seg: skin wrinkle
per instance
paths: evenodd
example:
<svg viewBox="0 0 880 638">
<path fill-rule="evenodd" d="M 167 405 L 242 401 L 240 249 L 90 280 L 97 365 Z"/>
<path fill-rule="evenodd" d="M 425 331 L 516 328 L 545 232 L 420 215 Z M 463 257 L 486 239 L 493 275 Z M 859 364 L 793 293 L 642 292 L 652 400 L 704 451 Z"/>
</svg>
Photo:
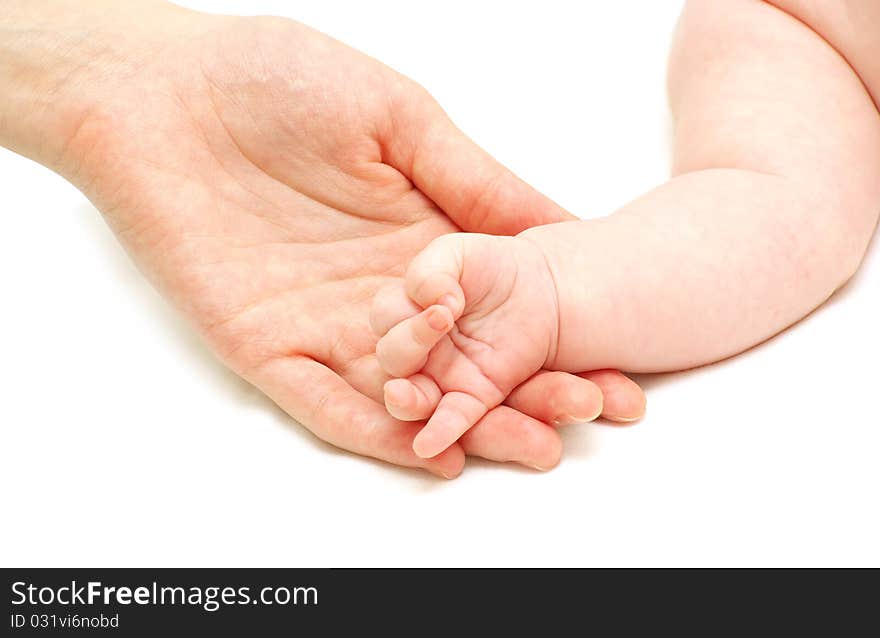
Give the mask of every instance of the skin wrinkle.
<svg viewBox="0 0 880 638">
<path fill-rule="evenodd" d="M 365 362 L 377 361 L 376 353 L 364 353 L 353 358 L 348 361 L 344 361 L 340 362 L 340 375 L 352 385 L 349 376 L 353 374 L 353 372 Z M 378 362 L 375 367 L 379 368 Z"/>
<path fill-rule="evenodd" d="M 478 225 L 484 225 L 487 221 L 492 211 L 498 209 L 491 204 L 499 199 L 499 194 L 505 183 L 507 175 L 504 169 L 499 169 L 498 172 L 486 180 L 484 188 L 480 191 L 479 195 L 463 209 L 462 218 L 470 220 L 470 223 Z"/>
<path fill-rule="evenodd" d="M 498 284 L 499 274 L 496 270 L 492 284 L 485 286 L 480 295 L 468 300 L 468 304 L 479 307 L 482 306 L 487 296 L 494 291 Z M 513 274 L 513 281 L 509 286 L 505 298 L 495 305 L 496 307 L 505 305 L 510 299 L 516 287 L 516 283 L 519 276 L 518 267 Z M 468 320 L 476 323 L 495 308 L 487 308 L 475 313 L 468 313 Z M 460 279 L 466 281 L 465 271 L 468 261 L 466 257 L 461 260 L 460 269 L 461 274 Z M 457 330 L 467 337 L 475 340 L 466 333 L 460 326 L 456 326 Z M 461 250 L 463 256 L 467 248 L 465 244 Z"/>
<path fill-rule="evenodd" d="M 457 342 L 452 337 L 452 332 L 449 333 L 450 341 L 455 348 L 462 357 L 468 360 L 480 374 L 483 380 L 487 381 L 496 395 L 497 401 L 493 401 L 496 405 L 502 402 L 507 395 L 498 387 L 492 377 L 486 374 L 483 368 L 469 357 L 465 353 Z M 466 390 L 458 388 L 453 386 L 451 390 L 444 390 L 444 392 L 456 391 L 472 394 Z M 478 397 L 471 395 L 477 400 L 488 410 L 490 408 Z M 442 388 L 446 383 L 437 383 Z M 481 341 L 479 345 L 485 345 Z"/>
<path fill-rule="evenodd" d="M 385 98 L 384 111 L 385 117 L 376 120 L 374 129 L 377 133 L 376 140 L 379 146 L 380 160 L 393 168 L 406 177 L 412 188 L 417 188 L 407 176 L 415 176 L 419 151 L 418 137 L 415 129 L 424 128 L 424 122 L 419 118 L 406 117 L 406 124 L 401 124 L 401 119 L 405 113 L 408 117 L 412 109 L 412 91 L 421 92 L 429 103 L 433 100 L 421 86 L 395 74 L 391 74 L 391 80 L 386 76 L 383 80 L 387 90 L 381 93 Z M 405 158 L 409 158 L 410 162 L 400 162 Z M 390 82 L 395 82 L 397 86 L 391 87 Z M 405 141 L 407 148 L 401 148 Z"/>
<path fill-rule="evenodd" d="M 381 93 L 385 98 L 384 112 L 387 117 L 387 131 L 382 131 L 385 119 L 377 119 L 374 123 L 373 136 L 378 145 L 380 162 L 389 166 L 394 167 L 390 158 L 396 154 L 388 147 L 392 142 L 408 138 L 399 126 L 395 101 L 398 92 L 389 86 L 390 79 L 386 76 L 382 78 L 386 86 L 386 90 Z M 397 171 L 405 175 L 413 175 L 412 165 L 401 171 Z M 415 188 L 411 181 L 407 178 L 411 188 Z"/>
<path fill-rule="evenodd" d="M 229 99 L 233 101 L 223 89 L 203 71 L 203 75 L 211 88 L 208 93 L 211 98 L 213 109 L 218 121 L 242 158 L 248 162 L 253 168 L 263 173 L 282 186 L 313 201 L 329 210 L 365 220 L 375 224 L 386 225 L 393 225 L 398 222 L 391 220 L 378 220 L 368 215 L 363 214 L 352 208 L 341 208 L 314 192 L 308 192 L 300 186 L 288 182 L 283 178 L 259 166 L 254 159 L 247 154 L 221 116 L 212 92 L 216 90 Z M 279 213 L 283 212 L 278 206 L 250 190 L 246 190 L 277 209 Z M 245 188 L 240 179 L 230 173 L 235 180 Z M 340 175 L 347 175 L 345 172 L 339 171 Z"/>
<path fill-rule="evenodd" d="M 523 239 L 535 247 L 543 260 L 548 274 L 552 283 L 553 289 L 552 297 L 555 303 L 554 309 L 556 320 L 555 330 L 548 343 L 548 350 L 543 368 L 553 369 L 558 353 L 559 336 L 561 332 L 561 317 L 559 289 L 555 273 L 546 254 L 540 246 L 531 242 L 528 236 L 521 235 L 517 237 Z"/>
<path fill-rule="evenodd" d="M 326 420 L 320 417 L 331 403 L 331 399 L 334 395 L 343 391 L 343 389 L 333 386 L 320 395 L 309 415 L 309 420 L 314 423 L 320 423 Z M 292 362 L 297 363 L 301 365 L 306 364 L 310 361 L 322 366 L 326 370 L 326 374 L 332 375 L 333 371 L 325 365 L 311 357 L 304 355 L 300 355 L 292 358 Z"/>
<path fill-rule="evenodd" d="M 795 20 L 814 33 L 828 46 L 834 50 L 843 61 L 845 61 L 856 77 L 858 77 L 866 93 L 873 102 L 880 113 L 880 96 L 875 100 L 867 79 L 862 76 L 857 67 L 846 54 L 818 29 L 805 17 L 801 17 L 797 13 L 785 8 L 782 2 L 770 0 L 761 0 L 775 9 Z M 850 11 L 851 8 L 847 2 L 838 3 L 850 20 L 850 25 L 849 32 L 852 33 L 856 31 L 852 23 Z"/>
<path fill-rule="evenodd" d="M 278 205 L 244 184 L 240 177 L 229 169 L 219 154 L 215 151 L 214 147 L 201 124 L 197 119 L 184 99 L 178 95 L 178 101 L 185 109 L 189 115 L 190 119 L 200 133 L 205 142 L 205 146 L 209 151 L 217 164 L 240 188 L 278 212 L 282 212 Z M 255 169 L 260 170 L 245 154 L 223 121 L 216 112 L 216 106 L 214 112 L 217 121 L 225 132 L 227 137 L 243 159 L 251 164 Z M 289 239 L 293 239 L 292 229 L 272 218 L 260 213 L 254 209 L 247 209 L 250 213 L 268 223 L 273 225 L 284 231 Z M 208 94 L 213 102 L 213 95 L 209 89 Z M 209 79 L 209 87 L 211 84 Z"/>
<path fill-rule="evenodd" d="M 71 136 L 65 127 L 59 132 L 58 137 L 64 146 L 63 152 L 46 150 L 47 157 L 56 157 L 54 165 L 47 161 L 47 165 L 63 175 L 91 199 L 100 191 L 100 179 L 97 173 L 90 174 L 88 167 L 96 163 L 93 157 L 107 151 L 108 133 L 114 124 L 112 118 L 98 107 L 91 105 L 79 108 L 78 114 L 73 115 L 76 137 Z M 107 193 L 102 194 L 101 201 L 107 201 L 107 207 L 111 207 L 122 185 L 118 185 Z M 80 116 L 83 121 L 76 121 Z M 86 140 L 79 140 L 83 136 Z M 87 130 L 89 135 L 84 135 Z"/>
<path fill-rule="evenodd" d="M 75 121 L 71 132 L 64 141 L 61 146 L 54 161 L 50 163 L 55 166 L 75 165 L 75 162 L 65 161 L 69 152 L 71 147 L 76 144 L 77 139 L 92 121 L 92 114 L 88 111 L 78 115 Z M 70 178 L 77 179 L 74 173 Z M 84 152 L 81 148 L 80 155 Z M 84 151 L 87 154 L 88 150 Z"/>
<path fill-rule="evenodd" d="M 214 156 L 217 162 L 236 183 L 246 192 L 256 197 L 261 201 L 270 206 L 276 209 L 279 213 L 283 212 L 279 206 L 245 186 L 241 179 L 234 173 L 225 167 L 225 163 L 221 161 L 219 155 L 214 152 Z M 286 231 L 290 230 L 287 227 L 274 221 L 262 215 L 255 209 L 248 209 L 263 221 L 270 223 Z M 382 234 L 395 232 L 401 228 L 396 227 L 382 233 L 375 233 L 365 234 L 362 236 L 370 236 L 374 237 Z M 342 211 L 338 211 L 321 202 L 316 201 L 309 198 L 309 200 L 334 212 L 341 212 L 347 214 Z M 218 115 L 218 120 L 223 127 L 230 139 L 235 144 L 234 139 L 230 132 L 223 123 L 221 118 Z M 260 170 L 245 156 L 240 147 L 236 144 L 236 148 L 244 159 L 249 162 L 255 169 Z M 327 240 L 309 242 L 295 241 L 287 242 L 291 244 L 310 243 L 316 244 L 321 243 L 328 243 Z M 282 182 L 275 181 L 291 191 L 292 193 L 301 194 Z M 332 241 L 347 241 L 353 239 L 352 237 L 347 237 L 341 240 L 329 240 Z M 185 107 L 185 101 L 179 97 L 180 104 Z M 194 114 L 187 109 L 190 114 L 191 119 L 195 120 Z M 156 163 L 152 164 L 158 168 L 164 168 Z M 386 224 L 391 225 L 395 223 L 390 221 Z M 205 136 L 204 131 L 201 127 L 203 137 Z M 151 161 L 144 159 L 144 163 Z M 188 179 L 189 175 L 183 176 Z"/>
<path fill-rule="evenodd" d="M 323 197 L 317 192 L 304 189 L 302 185 L 289 182 L 283 177 L 259 165 L 244 149 L 237 141 L 235 136 L 225 123 L 220 113 L 213 95 L 213 91 L 219 92 L 232 103 L 238 103 L 237 99 L 231 96 L 210 77 L 203 67 L 202 74 L 211 88 L 209 92 L 214 110 L 221 124 L 243 158 L 256 169 L 264 173 L 283 186 L 295 192 L 303 195 L 309 199 L 324 206 L 329 210 L 338 211 L 348 215 L 362 219 L 374 224 L 395 224 L 396 220 L 377 219 L 373 216 L 363 214 L 354 208 L 339 205 Z M 330 166 L 334 171 L 345 179 L 350 177 L 351 173 L 334 166 Z M 408 179 L 391 166 L 389 166 L 406 184 L 410 184 Z M 255 126 L 260 127 L 258 122 L 246 107 L 243 112 L 247 112 Z M 377 158 L 381 158 L 381 145 L 376 141 L 378 151 L 376 154 Z M 401 198 L 409 193 L 413 189 L 409 189 L 397 196 Z M 335 104 L 337 100 L 328 100 Z"/>
<path fill-rule="evenodd" d="M 454 253 L 459 274 L 459 281 L 468 281 L 468 274 L 466 270 L 468 262 L 466 253 L 467 249 L 467 243 L 458 240 L 458 249 Z M 499 274 L 496 269 L 493 284 L 484 288 L 481 295 L 469 301 L 471 305 L 478 306 L 482 304 L 486 297 L 490 294 L 497 283 Z M 475 318 L 480 319 L 479 312 Z"/>
</svg>

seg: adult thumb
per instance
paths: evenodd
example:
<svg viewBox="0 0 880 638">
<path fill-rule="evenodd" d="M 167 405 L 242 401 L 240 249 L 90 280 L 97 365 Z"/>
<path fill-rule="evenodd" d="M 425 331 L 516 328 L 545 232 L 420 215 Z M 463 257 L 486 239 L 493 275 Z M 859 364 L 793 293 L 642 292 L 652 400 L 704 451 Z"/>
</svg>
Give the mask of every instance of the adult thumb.
<svg viewBox="0 0 880 638">
<path fill-rule="evenodd" d="M 387 154 L 386 161 L 410 179 L 417 188 L 433 201 L 464 231 L 494 234 L 513 235 L 533 226 L 576 219 L 572 215 L 512 173 L 458 129 L 436 102 L 420 87 L 410 85 L 411 91 L 407 98 L 392 101 L 392 118 L 395 124 L 388 132 L 388 139 L 382 141 Z"/>
</svg>

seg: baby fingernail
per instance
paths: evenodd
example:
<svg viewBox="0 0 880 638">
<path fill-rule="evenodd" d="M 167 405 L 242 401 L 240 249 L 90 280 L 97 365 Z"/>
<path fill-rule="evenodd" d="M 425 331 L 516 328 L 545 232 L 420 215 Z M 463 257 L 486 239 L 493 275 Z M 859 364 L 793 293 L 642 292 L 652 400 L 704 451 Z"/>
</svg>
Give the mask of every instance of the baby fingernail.
<svg viewBox="0 0 880 638">
<path fill-rule="evenodd" d="M 432 329 L 439 332 L 447 329 L 448 325 L 447 318 L 441 310 L 437 308 L 431 308 L 426 315 L 426 321 L 430 327 Z"/>
</svg>

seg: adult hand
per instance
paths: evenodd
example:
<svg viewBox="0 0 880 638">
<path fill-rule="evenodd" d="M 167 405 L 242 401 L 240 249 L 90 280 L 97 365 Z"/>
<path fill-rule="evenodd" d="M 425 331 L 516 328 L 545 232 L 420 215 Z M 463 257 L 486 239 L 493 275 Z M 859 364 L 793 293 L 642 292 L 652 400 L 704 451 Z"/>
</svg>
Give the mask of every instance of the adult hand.
<svg viewBox="0 0 880 638">
<path fill-rule="evenodd" d="M 221 359 L 323 440 L 358 453 L 452 477 L 462 472 L 465 452 L 497 460 L 512 460 L 543 469 L 557 464 L 562 447 L 550 422 L 594 419 L 602 410 L 611 419 L 631 420 L 641 416 L 645 402 L 639 387 L 615 371 L 575 375 L 542 371 L 512 394 L 507 405 L 494 409 L 458 444 L 434 459 L 418 459 L 410 445 L 420 425 L 391 419 L 382 406 L 383 375 L 373 354 L 375 343 L 368 316 L 373 293 L 403 272 L 411 257 L 438 235 L 461 230 L 514 234 L 530 226 L 568 219 L 566 212 L 513 176 L 465 137 L 421 87 L 368 57 L 302 25 L 285 19 L 208 16 L 157 2 L 120 3 L 102 1 L 54 3 L 52 16 L 41 15 L 39 3 L 11 2 L 0 36 L 7 54 L 0 85 L 18 87 L 0 102 L 0 141 L 60 172 L 82 189 L 100 210 L 145 273 L 195 324 Z"/>
</svg>

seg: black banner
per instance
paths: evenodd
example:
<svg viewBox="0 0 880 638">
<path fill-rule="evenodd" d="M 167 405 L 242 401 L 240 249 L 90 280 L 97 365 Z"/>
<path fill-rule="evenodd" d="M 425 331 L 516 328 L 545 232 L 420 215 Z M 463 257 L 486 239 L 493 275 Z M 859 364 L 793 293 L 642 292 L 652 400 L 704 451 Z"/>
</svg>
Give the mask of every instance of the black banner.
<svg viewBox="0 0 880 638">
<path fill-rule="evenodd" d="M 773 628 L 789 634 L 793 626 L 806 622 L 814 631 L 824 626 L 838 636 L 847 627 L 864 627 L 858 617 L 869 611 L 876 630 L 875 587 L 859 588 L 846 572 L 804 572 L 595 570 L 414 570 L 205 569 L 3 569 L 7 615 L 3 620 L 5 636 L 50 634 L 89 635 L 97 633 L 120 636 L 199 635 L 336 635 L 367 632 L 393 635 L 443 631 L 472 633 L 478 626 L 494 632 L 503 628 L 543 635 L 578 628 L 580 632 L 644 634 L 647 627 L 698 628 L 711 635 L 719 629 L 764 632 Z M 842 614 L 835 600 L 845 606 Z"/>
</svg>

